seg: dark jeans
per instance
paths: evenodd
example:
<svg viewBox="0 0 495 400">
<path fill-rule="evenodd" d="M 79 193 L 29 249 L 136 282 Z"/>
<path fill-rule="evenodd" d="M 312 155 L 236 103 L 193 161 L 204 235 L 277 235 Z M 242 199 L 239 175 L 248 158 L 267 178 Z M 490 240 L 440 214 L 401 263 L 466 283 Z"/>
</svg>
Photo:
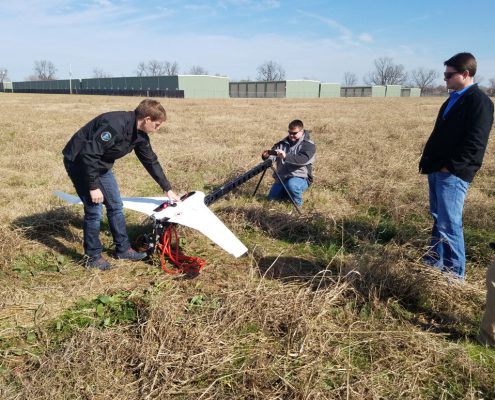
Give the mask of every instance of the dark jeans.
<svg viewBox="0 0 495 400">
<path fill-rule="evenodd" d="M 84 251 L 85 255 L 92 257 L 100 255 L 102 251 L 102 245 L 99 238 L 100 226 L 102 215 L 102 204 L 95 204 L 91 200 L 87 178 L 84 173 L 84 168 L 80 163 L 71 161 L 64 158 L 64 164 L 67 172 L 70 178 L 73 183 L 77 193 L 84 205 L 84 222 L 83 226 L 84 236 Z M 116 248 L 117 254 L 126 252 L 129 248 L 130 244 L 126 230 L 125 218 L 123 212 L 123 206 L 117 183 L 111 170 L 109 170 L 99 176 L 99 185 L 104 197 L 104 204 L 106 208 L 110 228 Z"/>
</svg>

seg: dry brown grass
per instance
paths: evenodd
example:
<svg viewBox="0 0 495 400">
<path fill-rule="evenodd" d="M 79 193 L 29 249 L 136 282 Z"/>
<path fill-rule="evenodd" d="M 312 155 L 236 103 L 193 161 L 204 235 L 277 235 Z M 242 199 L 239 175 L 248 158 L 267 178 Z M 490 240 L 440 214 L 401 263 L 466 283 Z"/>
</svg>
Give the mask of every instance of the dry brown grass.
<svg viewBox="0 0 495 400">
<path fill-rule="evenodd" d="M 250 248 L 249 256 L 235 260 L 210 245 L 201 235 L 186 231 L 188 252 L 208 258 L 207 269 L 195 280 L 172 279 L 146 263 L 123 263 L 106 273 L 85 270 L 81 264 L 81 210 L 65 207 L 51 195 L 53 190 L 73 191 L 61 163 L 61 149 L 74 131 L 92 117 L 104 111 L 133 109 L 140 99 L 119 97 L 1 94 L 0 99 L 0 271 L 0 398 L 92 398 L 98 399 L 219 398 L 375 399 L 456 398 L 494 398 L 494 354 L 472 344 L 484 300 L 484 268 L 490 256 L 485 244 L 495 238 L 493 190 L 495 166 L 491 142 L 483 168 L 470 189 L 465 208 L 466 241 L 469 259 L 466 285 L 458 285 L 418 264 L 429 237 L 426 178 L 417 173 L 417 162 L 441 102 L 440 98 L 291 100 L 163 100 L 170 120 L 151 141 L 176 191 L 207 190 L 259 163 L 261 150 L 281 138 L 289 120 L 299 118 L 305 122 L 317 144 L 316 183 L 307 194 L 303 217 L 290 213 L 290 207 L 250 196 L 256 182 L 251 182 L 212 208 Z M 93 300 L 99 295 L 128 292 L 141 309 L 139 320 L 103 329 L 97 326 L 80 328 L 59 339 L 51 322 L 73 309 L 79 299 Z M 132 155 L 116 163 L 115 170 L 123 195 L 156 195 L 158 188 Z M 130 212 L 127 219 L 132 233 L 140 230 L 141 217 Z M 260 193 L 266 192 L 272 179 L 265 178 Z M 108 235 L 103 235 L 107 248 L 112 244 Z M 36 339 L 26 340 L 32 330 Z"/>
</svg>

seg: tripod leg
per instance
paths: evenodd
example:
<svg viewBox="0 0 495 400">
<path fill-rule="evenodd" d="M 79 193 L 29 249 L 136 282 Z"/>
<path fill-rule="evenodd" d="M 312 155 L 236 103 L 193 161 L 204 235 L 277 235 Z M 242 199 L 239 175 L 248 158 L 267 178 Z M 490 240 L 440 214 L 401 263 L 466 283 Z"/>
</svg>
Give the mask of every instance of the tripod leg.
<svg viewBox="0 0 495 400">
<path fill-rule="evenodd" d="M 281 184 L 289 198 L 294 207 L 299 214 L 300 215 L 302 215 L 302 213 L 298 205 L 296 204 L 289 191 L 282 180 L 275 168 L 272 165 L 271 168 L 274 172 L 278 180 Z"/>
<path fill-rule="evenodd" d="M 255 196 L 262 181 L 266 172 L 266 169 L 265 169 L 262 174 L 254 191 L 252 196 L 254 197 Z"/>
</svg>

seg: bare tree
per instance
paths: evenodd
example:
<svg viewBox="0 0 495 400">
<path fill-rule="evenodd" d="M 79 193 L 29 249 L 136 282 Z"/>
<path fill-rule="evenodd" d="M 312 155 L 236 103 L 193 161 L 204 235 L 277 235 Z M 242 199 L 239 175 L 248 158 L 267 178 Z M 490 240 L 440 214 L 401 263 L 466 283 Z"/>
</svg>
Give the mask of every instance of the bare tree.
<svg viewBox="0 0 495 400">
<path fill-rule="evenodd" d="M 257 67 L 257 81 L 276 81 L 285 79 L 285 71 L 283 67 L 279 64 L 273 61 L 267 61 Z"/>
<path fill-rule="evenodd" d="M 3 82 L 8 80 L 8 70 L 0 67 L 0 82 L 4 83 Z"/>
<path fill-rule="evenodd" d="M 368 75 L 363 78 L 364 82 L 368 85 L 396 85 L 403 84 L 407 79 L 407 72 L 405 72 L 404 66 L 400 64 L 395 64 L 392 58 L 388 57 L 380 57 L 374 61 L 375 69 L 369 72 Z"/>
<path fill-rule="evenodd" d="M 136 71 L 135 71 L 137 76 L 139 77 L 146 76 L 147 74 L 147 68 L 145 63 L 144 62 L 140 62 L 137 67 Z"/>
<path fill-rule="evenodd" d="M 354 73 L 347 71 L 349 72 L 345 72 L 343 81 L 342 85 L 347 87 L 356 85 L 358 80 L 356 75 Z"/>
<path fill-rule="evenodd" d="M 102 69 L 98 68 L 94 68 L 93 71 L 93 78 L 108 78 L 112 77 L 112 75 L 105 72 Z"/>
<path fill-rule="evenodd" d="M 203 67 L 196 65 L 194 66 L 192 66 L 189 72 L 190 75 L 208 75 L 207 69 L 206 71 Z"/>
<path fill-rule="evenodd" d="M 51 61 L 45 60 L 38 60 L 34 62 L 34 68 L 35 76 L 36 76 L 38 80 L 46 81 L 47 80 L 52 80 L 56 79 L 55 74 L 57 70 L 55 66 Z"/>
<path fill-rule="evenodd" d="M 136 72 L 137 76 L 141 77 L 146 76 L 153 76 L 174 75 L 178 74 L 179 65 L 176 61 L 172 62 L 166 61 L 151 60 L 146 63 L 144 62 L 140 62 L 137 67 Z"/>
<path fill-rule="evenodd" d="M 438 71 L 431 69 L 427 69 L 420 67 L 411 72 L 411 86 L 417 87 L 421 89 L 421 94 L 431 90 L 434 86 L 435 81 L 438 79 L 439 75 Z"/>
<path fill-rule="evenodd" d="M 166 61 L 164 62 L 165 74 L 166 75 L 172 76 L 174 75 L 178 75 L 179 73 L 179 64 L 175 61 L 172 62 Z"/>
<path fill-rule="evenodd" d="M 148 76 L 160 76 L 165 75 L 165 65 L 164 63 L 157 60 L 150 60 L 147 65 L 147 68 Z"/>
</svg>

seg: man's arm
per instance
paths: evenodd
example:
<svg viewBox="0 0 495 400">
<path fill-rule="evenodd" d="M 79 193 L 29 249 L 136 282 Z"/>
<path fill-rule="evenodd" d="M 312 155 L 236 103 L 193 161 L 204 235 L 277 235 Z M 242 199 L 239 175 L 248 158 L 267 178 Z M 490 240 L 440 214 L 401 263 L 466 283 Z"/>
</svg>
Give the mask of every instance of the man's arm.
<svg viewBox="0 0 495 400">
<path fill-rule="evenodd" d="M 135 148 L 135 152 L 138 158 L 147 171 L 153 179 L 157 182 L 164 192 L 168 192 L 171 191 L 171 186 L 160 164 L 156 155 L 152 149 L 149 142 L 142 142 L 137 146 Z"/>
<path fill-rule="evenodd" d="M 308 164 L 314 156 L 316 152 L 316 147 L 314 143 L 308 141 L 304 141 L 301 146 L 300 150 L 295 154 L 288 154 L 284 159 L 285 163 L 302 166 Z"/>
<path fill-rule="evenodd" d="M 467 119 L 465 124 L 466 130 L 462 140 L 457 147 L 451 159 L 446 162 L 446 167 L 449 171 L 453 172 L 461 170 L 470 165 L 481 165 L 488 140 L 489 135 L 493 122 L 493 104 L 488 98 L 483 96 L 471 104 L 466 113 Z"/>
</svg>

